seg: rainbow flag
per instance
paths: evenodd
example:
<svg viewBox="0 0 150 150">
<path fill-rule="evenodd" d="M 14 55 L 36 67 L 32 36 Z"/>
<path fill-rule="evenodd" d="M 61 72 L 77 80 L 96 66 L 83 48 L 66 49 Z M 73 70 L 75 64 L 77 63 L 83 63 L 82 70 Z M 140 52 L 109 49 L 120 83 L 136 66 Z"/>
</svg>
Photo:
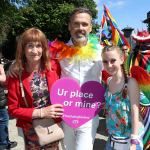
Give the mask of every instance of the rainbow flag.
<svg viewBox="0 0 150 150">
<path fill-rule="evenodd" d="M 104 5 L 104 14 L 106 18 L 107 21 L 110 21 L 115 28 L 118 28 L 117 24 L 115 20 L 111 14 L 108 8 Z"/>
<path fill-rule="evenodd" d="M 129 50 L 130 49 L 130 45 L 124 36 L 120 31 L 115 20 L 111 14 L 108 8 L 104 5 L 104 12 L 101 23 L 102 32 L 100 33 L 102 34 L 101 38 L 102 36 L 101 40 L 103 41 L 108 40 L 108 41 L 113 43 L 113 45 L 121 46 L 124 45 L 128 46 Z"/>
<path fill-rule="evenodd" d="M 101 27 L 100 32 L 101 32 L 100 37 L 101 41 L 106 45 L 111 45 L 110 40 L 111 42 L 112 34 L 110 31 L 110 25 L 106 20 L 106 16 L 105 18 L 104 13 L 102 19 L 101 23 Z"/>
</svg>

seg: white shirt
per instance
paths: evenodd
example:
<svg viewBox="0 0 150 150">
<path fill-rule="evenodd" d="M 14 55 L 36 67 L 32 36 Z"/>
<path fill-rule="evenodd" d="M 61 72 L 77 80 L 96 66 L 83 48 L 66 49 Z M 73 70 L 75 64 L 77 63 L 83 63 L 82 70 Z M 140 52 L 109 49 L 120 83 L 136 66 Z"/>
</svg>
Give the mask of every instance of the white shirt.
<svg viewBox="0 0 150 150">
<path fill-rule="evenodd" d="M 81 85 L 87 81 L 96 81 L 100 82 L 101 80 L 101 72 L 103 68 L 102 66 L 101 55 L 101 51 L 102 47 L 99 45 L 97 45 L 98 48 L 96 58 L 91 59 L 87 59 L 75 61 L 73 61 L 73 57 L 71 58 L 65 58 L 60 61 L 61 71 L 61 78 L 65 77 L 69 77 L 77 80 L 80 84 Z M 73 45 L 72 41 L 70 40 L 68 43 L 68 45 Z M 73 56 L 76 57 L 78 56 Z"/>
</svg>

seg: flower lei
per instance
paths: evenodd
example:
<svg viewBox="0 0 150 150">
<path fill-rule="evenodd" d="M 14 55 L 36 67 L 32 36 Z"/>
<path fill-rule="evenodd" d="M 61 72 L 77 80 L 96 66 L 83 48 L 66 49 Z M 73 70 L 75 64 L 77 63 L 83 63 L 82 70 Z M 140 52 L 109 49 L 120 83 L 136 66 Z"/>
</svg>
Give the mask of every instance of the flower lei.
<svg viewBox="0 0 150 150">
<path fill-rule="evenodd" d="M 57 40 L 53 41 L 54 42 L 49 42 L 50 50 L 50 51 L 52 58 L 57 58 L 61 60 L 64 58 L 70 58 L 74 57 L 74 59 L 79 60 L 88 59 L 92 59 L 96 57 L 97 57 L 97 53 L 98 53 L 100 49 L 99 46 L 99 41 L 97 36 L 92 34 L 88 36 L 88 42 L 86 46 L 80 47 L 74 46 L 72 45 L 70 46 L 64 43 Z"/>
</svg>

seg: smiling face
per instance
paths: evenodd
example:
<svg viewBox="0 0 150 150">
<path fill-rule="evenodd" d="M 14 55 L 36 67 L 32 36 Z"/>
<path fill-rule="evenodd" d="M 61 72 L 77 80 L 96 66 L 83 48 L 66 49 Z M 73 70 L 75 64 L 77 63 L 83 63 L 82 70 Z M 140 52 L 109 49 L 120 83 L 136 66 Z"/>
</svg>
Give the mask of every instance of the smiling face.
<svg viewBox="0 0 150 150">
<path fill-rule="evenodd" d="M 41 42 L 30 42 L 26 44 L 25 49 L 25 55 L 27 63 L 29 64 L 32 63 L 30 64 L 35 63 L 33 64 L 38 63 L 36 64 L 40 63 L 42 55 L 43 50 Z"/>
<path fill-rule="evenodd" d="M 48 41 L 44 33 L 40 30 L 38 28 L 32 27 L 33 28 L 26 29 L 20 36 L 17 43 L 16 61 L 16 67 L 20 69 L 24 69 L 25 66 L 36 66 L 37 63 L 37 65 L 41 66 L 42 69 L 50 69 L 50 60 L 49 62 L 50 57 L 48 45 Z M 32 67 L 31 67 L 32 69 L 34 68 Z M 40 65 L 39 64 L 40 62 Z"/>
<path fill-rule="evenodd" d="M 74 14 L 71 18 L 68 28 L 69 30 L 73 41 L 76 46 L 80 46 L 85 45 L 87 41 L 87 37 L 88 35 L 91 31 L 92 30 L 91 17 L 89 14 L 85 13 L 76 13 L 78 14 Z"/>
<path fill-rule="evenodd" d="M 118 50 L 108 50 L 110 51 L 106 51 L 102 53 L 102 59 L 104 68 L 109 74 L 113 76 L 113 75 L 117 75 L 121 70 L 121 64 L 123 64 L 124 59 L 123 57 Z"/>
</svg>

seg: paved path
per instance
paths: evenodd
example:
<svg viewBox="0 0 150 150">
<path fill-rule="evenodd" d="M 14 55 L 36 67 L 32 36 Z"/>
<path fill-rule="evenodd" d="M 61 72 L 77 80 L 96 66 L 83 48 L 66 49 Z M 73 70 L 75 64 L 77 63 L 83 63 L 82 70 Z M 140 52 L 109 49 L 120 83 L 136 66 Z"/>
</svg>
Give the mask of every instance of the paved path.
<svg viewBox="0 0 150 150">
<path fill-rule="evenodd" d="M 99 128 L 98 128 L 96 137 L 93 150 L 104 150 L 105 145 L 107 138 L 105 132 L 105 119 L 101 118 L 100 119 L 100 123 Z M 9 128 L 10 140 L 13 141 L 17 141 L 18 143 L 17 147 L 13 148 L 13 150 L 24 150 L 24 144 L 23 140 L 19 135 L 18 137 L 18 132 L 16 126 L 15 127 L 16 121 L 15 119 L 10 119 L 9 124 Z"/>
<path fill-rule="evenodd" d="M 23 137 L 22 139 L 19 135 L 18 137 L 18 131 L 16 127 L 16 119 L 10 119 L 9 122 L 9 137 L 11 141 L 17 141 L 18 144 L 17 147 L 16 147 L 11 150 L 24 150 L 24 144 Z"/>
</svg>

